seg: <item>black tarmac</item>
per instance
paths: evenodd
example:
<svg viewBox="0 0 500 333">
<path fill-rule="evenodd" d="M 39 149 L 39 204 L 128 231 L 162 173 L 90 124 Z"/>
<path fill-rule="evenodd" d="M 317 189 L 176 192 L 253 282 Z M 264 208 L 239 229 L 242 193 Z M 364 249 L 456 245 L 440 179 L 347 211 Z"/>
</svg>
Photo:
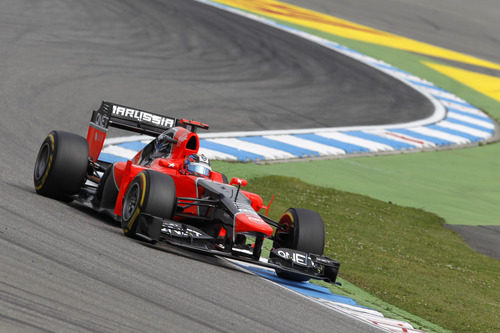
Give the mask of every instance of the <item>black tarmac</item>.
<svg viewBox="0 0 500 333">
<path fill-rule="evenodd" d="M 32 180 L 33 165 L 40 144 L 50 130 L 59 129 L 85 135 L 90 113 L 104 99 L 174 116 L 182 116 L 210 123 L 215 131 L 274 129 L 376 124 L 425 118 L 431 111 L 428 102 L 419 95 L 389 78 L 349 59 L 292 36 L 187 0 L 55 1 L 3 0 L 0 4 L 0 160 L 0 191 L 2 198 L 0 205 L 0 332 L 112 332 L 207 331 L 360 332 L 373 331 L 377 329 L 331 311 L 259 278 L 235 269 L 221 260 L 195 257 L 156 250 L 124 237 L 117 224 L 88 210 L 35 195 Z M 312 0 L 301 3 L 311 7 L 317 3 Z"/>
</svg>

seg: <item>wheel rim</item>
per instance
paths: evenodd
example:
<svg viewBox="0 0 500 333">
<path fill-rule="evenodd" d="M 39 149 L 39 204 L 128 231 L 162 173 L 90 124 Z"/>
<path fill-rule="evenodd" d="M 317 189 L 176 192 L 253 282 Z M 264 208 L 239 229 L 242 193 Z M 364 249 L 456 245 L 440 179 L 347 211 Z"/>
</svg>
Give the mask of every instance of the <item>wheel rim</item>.
<svg viewBox="0 0 500 333">
<path fill-rule="evenodd" d="M 128 191 L 124 201 L 123 208 L 123 217 L 125 220 L 129 220 L 131 218 L 135 211 L 138 205 L 139 201 L 140 192 L 140 188 L 138 183 L 134 183 Z"/>
<path fill-rule="evenodd" d="M 287 227 L 283 230 L 276 230 L 275 238 L 276 236 L 277 244 L 281 247 L 293 247 L 293 242 L 295 238 L 294 232 L 295 230 L 293 226 L 292 225 L 292 217 L 288 215 L 283 215 L 280 219 L 279 223 L 283 226 Z"/>
<path fill-rule="evenodd" d="M 48 143 L 44 143 L 40 149 L 37 160 L 36 159 L 35 172 L 35 179 L 38 180 L 42 178 L 46 171 L 47 167 L 49 163 L 50 155 L 50 148 Z"/>
</svg>

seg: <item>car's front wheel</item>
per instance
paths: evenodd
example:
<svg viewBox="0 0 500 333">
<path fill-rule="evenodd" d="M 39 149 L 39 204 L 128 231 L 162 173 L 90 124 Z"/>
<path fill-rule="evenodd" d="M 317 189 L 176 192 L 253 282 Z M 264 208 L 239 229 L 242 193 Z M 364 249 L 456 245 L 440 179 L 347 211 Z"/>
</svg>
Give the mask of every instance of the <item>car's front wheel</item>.
<svg viewBox="0 0 500 333">
<path fill-rule="evenodd" d="M 300 208 L 290 208 L 281 217 L 279 223 L 282 226 L 276 230 L 273 246 L 275 248 L 287 248 L 313 254 L 322 255 L 324 250 L 325 234 L 324 223 L 320 215 L 316 212 L 311 210 Z M 307 281 L 310 277 L 294 273 L 281 270 L 276 270 L 277 275 L 284 278 L 297 281 Z"/>
<path fill-rule="evenodd" d="M 148 234 L 148 230 L 141 230 L 141 226 L 139 222 L 139 217 L 141 213 L 154 217 L 170 219 L 174 217 L 176 206 L 176 193 L 175 184 L 172 178 L 168 175 L 158 172 L 150 170 L 144 170 L 135 177 L 128 187 L 123 199 L 122 209 L 121 224 L 124 234 L 130 237 L 135 237 L 139 234 Z"/>
</svg>

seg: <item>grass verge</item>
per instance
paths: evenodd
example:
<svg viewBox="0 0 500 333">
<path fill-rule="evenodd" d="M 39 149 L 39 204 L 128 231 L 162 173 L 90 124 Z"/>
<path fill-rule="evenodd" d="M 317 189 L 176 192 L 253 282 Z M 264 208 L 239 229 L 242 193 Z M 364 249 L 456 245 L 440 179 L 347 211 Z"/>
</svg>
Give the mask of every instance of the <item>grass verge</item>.
<svg viewBox="0 0 500 333">
<path fill-rule="evenodd" d="M 500 190 L 500 144 L 491 144 L 482 147 L 438 152 L 375 157 L 301 163 L 290 163 L 278 165 L 271 165 L 257 168 L 253 165 L 245 166 L 231 166 L 241 170 L 240 176 L 245 177 L 267 174 L 291 175 L 313 184 L 332 186 L 344 190 L 363 194 L 386 201 L 390 200 L 401 205 L 419 207 L 439 215 L 446 219 L 446 223 L 464 225 L 500 225 Z M 424 78 L 464 99 L 483 110 L 500 121 L 500 103 L 426 66 L 423 62 L 432 62 L 439 63 L 440 60 L 383 46 L 353 40 L 284 22 L 280 22 L 341 44 Z M 328 175 L 326 179 L 316 176 L 317 174 Z"/>
<path fill-rule="evenodd" d="M 290 162 L 262 165 L 240 163 L 214 162 L 215 170 L 249 179 L 265 175 L 285 175 L 298 178 L 311 184 L 329 187 L 370 196 L 385 201 L 391 201 L 400 205 L 418 207 L 437 214 L 445 219 L 447 224 L 470 225 L 500 225 L 500 172 L 500 144 L 495 144 L 475 148 L 408 154 L 328 160 Z"/>
<path fill-rule="evenodd" d="M 264 199 L 269 199 L 273 193 L 279 194 L 272 205 L 270 215 L 277 219 L 288 207 L 303 207 L 318 211 L 325 221 L 327 237 L 325 253 L 341 262 L 341 277 L 388 303 L 454 332 L 500 332 L 500 319 L 498 315 L 500 308 L 500 261 L 478 254 L 469 248 L 457 234 L 443 227 L 444 219 L 419 209 L 404 207 L 355 194 L 307 184 L 298 179 L 276 176 L 255 178 L 247 189 L 261 194 Z M 422 327 L 432 331 L 436 329 Z M 336 287 L 333 292 L 339 293 Z"/>
</svg>

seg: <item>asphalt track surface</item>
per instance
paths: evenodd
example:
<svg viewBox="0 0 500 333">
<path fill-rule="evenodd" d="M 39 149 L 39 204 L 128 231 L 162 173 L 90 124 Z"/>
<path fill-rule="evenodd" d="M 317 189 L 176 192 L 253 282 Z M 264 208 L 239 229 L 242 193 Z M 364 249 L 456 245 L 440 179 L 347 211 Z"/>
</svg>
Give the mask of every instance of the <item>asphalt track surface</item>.
<svg viewBox="0 0 500 333">
<path fill-rule="evenodd" d="M 497 21 L 500 16 L 500 3 L 496 0 L 478 0 L 474 1 L 454 0 L 442 0 L 438 1 L 428 0 L 379 0 L 375 1 L 367 0 L 287 0 L 286 2 L 345 19 L 371 27 L 460 52 L 476 56 L 483 59 L 500 63 L 500 26 Z M 482 70 L 498 76 L 499 73 L 492 70 Z M 473 70 L 482 71 L 480 67 L 474 67 Z"/>
<path fill-rule="evenodd" d="M 214 130 L 231 130 L 243 124 L 246 130 L 314 126 L 359 124 L 360 119 L 369 123 L 385 122 L 387 108 L 396 112 L 389 117 L 397 122 L 426 115 L 428 102 L 384 76 L 371 72 L 347 59 L 324 51 L 311 44 L 230 15 L 186 1 L 47 1 L 5 0 L 0 3 L 0 145 L 0 194 L 0 332 L 69 331 L 73 332 L 206 331 L 367 332 L 375 329 L 336 314 L 256 277 L 236 270 L 215 259 L 196 260 L 147 247 L 124 237 L 114 222 L 85 210 L 36 195 L 32 183 L 32 168 L 39 145 L 50 129 L 62 129 L 84 135 L 90 109 L 105 99 L 160 112 L 203 120 L 209 116 Z M 304 110 L 318 110 L 313 116 L 304 114 Z M 333 106 L 330 112 L 325 112 L 325 106 Z M 377 94 L 366 97 L 367 90 Z"/>
<path fill-rule="evenodd" d="M 32 183 L 33 164 L 41 141 L 51 129 L 60 129 L 85 135 L 91 109 L 105 99 L 154 111 L 197 119 L 214 124 L 213 130 L 244 130 L 370 124 L 405 121 L 428 116 L 430 104 L 418 94 L 394 80 L 352 60 L 287 34 L 191 1 L 47 1 L 5 0 L 0 3 L 0 106 L 1 110 L 0 227 L 0 332 L 70 331 L 114 332 L 207 331 L 365 332 L 379 330 L 335 313 L 257 277 L 231 268 L 222 261 L 208 258 L 197 260 L 150 248 L 125 237 L 114 222 L 83 209 L 35 195 Z"/>
</svg>

